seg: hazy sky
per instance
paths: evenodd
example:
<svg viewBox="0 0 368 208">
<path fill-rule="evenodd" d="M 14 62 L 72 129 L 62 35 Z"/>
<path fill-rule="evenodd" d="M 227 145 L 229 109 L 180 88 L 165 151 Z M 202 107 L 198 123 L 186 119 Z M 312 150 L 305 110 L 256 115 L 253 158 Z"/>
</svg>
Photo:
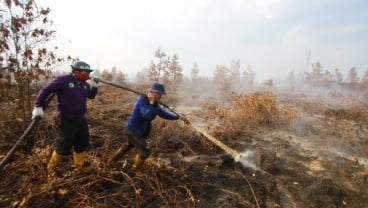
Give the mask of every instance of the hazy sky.
<svg viewBox="0 0 368 208">
<path fill-rule="evenodd" d="M 188 75 L 193 62 L 197 62 L 201 75 L 211 76 L 217 64 L 230 66 L 232 60 L 240 59 L 241 70 L 245 70 L 249 64 L 256 73 L 256 79 L 261 80 L 287 75 L 291 71 L 298 73 L 305 70 L 309 51 L 310 51 L 310 63 L 320 62 L 324 68 L 332 71 L 337 67 L 344 75 L 352 67 L 356 67 L 360 77 L 368 67 L 368 0 L 362 0 L 129 0 L 106 0 L 102 1 L 80 0 L 39 0 L 38 2 L 48 6 L 52 12 L 50 16 L 57 32 L 57 44 L 63 54 L 69 54 L 87 62 L 94 68 L 109 69 L 115 66 L 132 77 L 139 71 L 149 66 L 155 51 L 159 48 L 171 56 L 175 53 L 179 55 L 179 60 L 184 69 L 184 74 Z"/>
</svg>

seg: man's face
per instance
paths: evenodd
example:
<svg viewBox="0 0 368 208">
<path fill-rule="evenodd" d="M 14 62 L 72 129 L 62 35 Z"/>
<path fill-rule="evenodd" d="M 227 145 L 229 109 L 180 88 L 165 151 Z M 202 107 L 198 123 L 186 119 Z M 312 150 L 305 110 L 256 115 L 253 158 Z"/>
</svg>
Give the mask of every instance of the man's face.
<svg viewBox="0 0 368 208">
<path fill-rule="evenodd" d="M 82 70 L 74 70 L 74 73 L 77 78 L 81 81 L 84 82 L 89 79 L 89 76 L 90 72 Z"/>
<path fill-rule="evenodd" d="M 159 101 L 161 98 L 161 94 L 154 92 L 149 92 L 154 96 L 155 100 L 155 101 Z"/>
</svg>

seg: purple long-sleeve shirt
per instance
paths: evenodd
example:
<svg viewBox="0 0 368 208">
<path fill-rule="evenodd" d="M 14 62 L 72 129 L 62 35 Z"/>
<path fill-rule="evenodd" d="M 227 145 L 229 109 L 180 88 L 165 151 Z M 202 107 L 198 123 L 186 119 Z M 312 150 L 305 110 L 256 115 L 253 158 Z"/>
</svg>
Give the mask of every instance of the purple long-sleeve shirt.
<svg viewBox="0 0 368 208">
<path fill-rule="evenodd" d="M 70 120 L 79 121 L 85 119 L 85 115 L 87 110 L 87 98 L 94 99 L 97 93 L 98 89 L 96 88 L 91 88 L 88 83 L 79 81 L 78 79 L 71 74 L 67 75 L 62 75 L 57 77 L 52 80 L 41 89 L 38 94 L 36 99 L 35 106 L 38 107 L 43 107 L 44 103 L 48 96 L 52 93 L 56 93 L 58 102 L 57 106 L 59 113 L 60 111 L 61 118 L 65 118 Z"/>
</svg>

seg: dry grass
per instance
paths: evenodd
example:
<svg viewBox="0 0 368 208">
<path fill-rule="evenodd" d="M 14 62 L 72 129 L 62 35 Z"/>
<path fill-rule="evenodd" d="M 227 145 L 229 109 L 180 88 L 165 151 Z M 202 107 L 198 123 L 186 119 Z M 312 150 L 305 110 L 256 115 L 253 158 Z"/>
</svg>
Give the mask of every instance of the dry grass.
<svg viewBox="0 0 368 208">
<path fill-rule="evenodd" d="M 353 108 L 343 109 L 335 109 L 329 108 L 325 110 L 324 114 L 329 117 L 332 117 L 336 119 L 340 119 L 349 120 L 357 122 L 368 122 L 368 112 L 364 109 L 360 107 L 351 107 Z"/>
<path fill-rule="evenodd" d="M 212 102 L 204 102 L 204 110 L 203 114 L 210 115 L 207 118 L 211 120 L 216 121 L 219 125 L 215 127 L 214 131 L 218 134 L 224 135 L 225 134 L 229 137 L 236 137 L 242 134 L 253 135 L 265 128 L 272 129 L 288 126 L 294 119 L 297 115 L 295 108 L 286 106 L 280 108 L 277 103 L 276 95 L 266 92 L 260 93 L 246 94 L 239 94 L 233 93 L 231 96 L 231 101 L 232 105 L 228 107 L 222 107 Z"/>
<path fill-rule="evenodd" d="M 127 166 L 123 168 L 121 162 L 113 167 L 107 165 L 106 161 L 120 145 L 124 144 L 123 128 L 137 96 L 109 86 L 101 86 L 99 94 L 94 101 L 88 103 L 91 140 L 91 146 L 88 152 L 88 160 L 95 172 L 74 176 L 70 160 L 62 164 L 61 168 L 64 175 L 56 179 L 47 179 L 45 167 L 53 147 L 53 139 L 55 132 L 52 125 L 52 111 L 48 111 L 48 115 L 33 138 L 37 138 L 35 145 L 30 152 L 18 151 L 16 157 L 4 169 L 0 176 L 7 179 L 2 181 L 0 195 L 0 206 L 31 207 L 227 207 L 255 207 L 258 203 L 262 207 L 279 207 L 279 198 L 282 193 L 277 188 L 275 176 L 263 175 L 238 167 L 225 168 L 216 164 L 216 156 L 224 153 L 212 143 L 186 126 L 180 128 L 177 122 L 157 119 L 153 122 L 153 129 L 149 141 L 154 159 L 152 165 L 145 165 L 149 175 L 137 178 L 130 170 L 134 151 L 125 156 Z M 339 120 L 346 119 L 365 121 L 362 116 L 363 110 L 356 110 L 347 111 L 328 109 L 323 105 L 298 101 L 280 106 L 277 95 L 267 92 L 247 94 L 232 94 L 230 101 L 225 103 L 205 102 L 203 109 L 193 112 L 207 123 L 211 124 L 207 130 L 219 139 L 245 139 L 244 135 L 253 135 L 265 129 L 271 130 L 290 126 L 298 115 L 297 109 L 290 104 L 314 111 L 315 109 Z M 342 137 L 345 145 L 368 155 L 368 144 L 351 139 L 354 135 Z M 291 170 L 298 171 L 285 163 L 289 172 L 285 172 L 285 180 L 293 180 L 287 177 L 292 177 Z M 189 162 L 182 158 L 186 156 L 194 156 L 199 159 Z M 295 196 L 303 194 L 303 190 L 298 190 L 293 187 L 289 190 L 296 192 Z M 310 203 L 311 198 L 307 198 L 304 203 Z M 6 122 L 3 128 L 10 130 Z M 339 135 L 346 135 L 347 129 Z M 2 153 L 6 152 L 3 144 Z M 160 159 L 165 161 L 155 164 Z M 208 156 L 207 160 L 199 160 Z M 313 181 L 307 178 L 306 182 Z M 330 197 L 326 194 L 321 197 Z M 11 140 L 7 148 L 12 144 Z M 147 88 L 142 86 L 143 91 Z"/>
</svg>

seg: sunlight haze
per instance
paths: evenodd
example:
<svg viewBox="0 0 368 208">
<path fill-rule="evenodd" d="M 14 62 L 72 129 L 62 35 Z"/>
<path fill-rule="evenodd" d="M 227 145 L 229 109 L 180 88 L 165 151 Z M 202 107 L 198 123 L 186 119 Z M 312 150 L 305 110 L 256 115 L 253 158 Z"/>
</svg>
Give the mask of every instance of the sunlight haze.
<svg viewBox="0 0 368 208">
<path fill-rule="evenodd" d="M 285 77 L 291 71 L 301 74 L 307 67 L 308 59 L 310 64 L 319 61 L 324 68 L 333 71 L 336 67 L 345 75 L 350 68 L 355 67 L 360 78 L 368 66 L 367 60 L 368 54 L 368 2 L 363 0 L 310 1 L 294 0 L 229 0 L 225 1 L 215 0 L 161 0 L 151 1 L 145 0 L 129 1 L 107 0 L 103 1 L 71 0 L 43 0 L 38 3 L 51 9 L 50 17 L 53 21 L 57 35 L 53 43 L 59 47 L 61 55 L 71 55 L 87 62 L 93 67 L 101 70 L 116 67 L 131 77 L 144 68 L 148 68 L 156 50 L 159 48 L 168 55 L 178 54 L 185 75 L 189 75 L 192 64 L 196 62 L 199 68 L 199 75 L 211 77 L 217 65 L 230 66 L 232 60 L 240 60 L 241 70 L 245 70 L 249 65 L 255 71 L 257 80 Z"/>
</svg>

